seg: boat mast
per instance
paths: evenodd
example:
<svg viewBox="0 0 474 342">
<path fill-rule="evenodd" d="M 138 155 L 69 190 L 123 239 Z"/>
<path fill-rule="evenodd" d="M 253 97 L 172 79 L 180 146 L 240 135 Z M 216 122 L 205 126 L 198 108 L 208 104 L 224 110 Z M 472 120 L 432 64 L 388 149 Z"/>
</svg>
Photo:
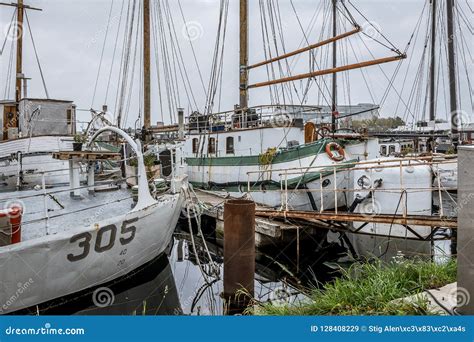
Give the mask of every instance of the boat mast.
<svg viewBox="0 0 474 342">
<path fill-rule="evenodd" d="M 429 97 L 430 101 L 429 116 L 429 121 L 434 123 L 435 119 L 435 104 L 436 102 L 435 97 L 435 93 L 436 69 L 436 26 L 437 4 L 437 0 L 431 0 L 432 11 L 431 20 L 431 50 L 430 73 L 430 93 Z M 433 138 L 429 137 L 427 141 L 427 150 L 433 153 L 434 149 L 433 142 Z"/>
<path fill-rule="evenodd" d="M 150 0 L 143 0 L 143 89 L 144 93 L 143 97 L 144 105 L 144 126 L 146 129 L 151 127 L 151 96 L 150 73 Z"/>
<path fill-rule="evenodd" d="M 432 7 L 431 38 L 431 48 L 430 83 L 430 105 L 429 120 L 434 122 L 435 118 L 435 98 L 436 64 L 436 57 L 435 59 L 436 51 L 436 28 L 437 0 L 431 0 Z"/>
<path fill-rule="evenodd" d="M 449 81 L 450 87 L 450 99 L 451 121 L 451 125 L 452 141 L 455 148 L 457 147 L 459 138 L 458 135 L 458 123 L 460 120 L 457 103 L 456 71 L 456 67 L 454 45 L 455 34 L 454 29 L 454 15 L 453 11 L 454 5 L 454 0 L 446 0 L 447 10 L 447 28 L 448 56 Z"/>
<path fill-rule="evenodd" d="M 336 107 L 337 99 L 337 74 L 333 72 L 332 79 L 332 103 L 331 107 L 332 115 L 332 131 L 334 132 L 336 129 L 336 118 L 337 114 L 336 110 L 337 106 Z M 333 38 L 337 36 L 337 0 L 332 0 L 333 7 L 332 10 L 333 11 L 332 16 L 332 32 Z M 334 70 L 337 66 L 337 44 L 335 39 L 332 45 L 332 67 Z"/>
<path fill-rule="evenodd" d="M 240 73 L 239 85 L 240 91 L 240 100 L 239 104 L 242 111 L 243 127 L 246 127 L 247 121 L 248 95 L 248 72 L 247 68 L 248 62 L 248 0 L 240 0 L 240 57 L 239 55 Z"/>
<path fill-rule="evenodd" d="M 15 93 L 16 111 L 14 121 L 14 127 L 19 127 L 19 122 L 18 118 L 19 114 L 19 104 L 21 99 L 22 93 L 21 91 L 22 87 L 22 83 L 23 73 L 22 69 L 23 61 L 23 27 L 24 11 L 24 7 L 23 0 L 18 0 L 17 5 L 17 12 L 16 35 L 17 42 L 16 45 L 16 80 Z"/>
<path fill-rule="evenodd" d="M 22 81 L 26 83 L 26 79 L 24 77 L 22 69 L 23 63 L 23 32 L 24 14 L 25 9 L 29 9 L 34 10 L 41 11 L 41 9 L 32 7 L 24 4 L 23 0 L 18 0 L 16 4 L 14 3 L 8 3 L 0 2 L 0 5 L 6 6 L 17 7 L 17 19 L 15 27 L 16 49 L 16 67 L 15 90 L 15 112 L 13 118 L 9 127 L 19 128 L 19 103 L 22 97 Z M 25 89 L 26 91 L 26 84 Z"/>
</svg>

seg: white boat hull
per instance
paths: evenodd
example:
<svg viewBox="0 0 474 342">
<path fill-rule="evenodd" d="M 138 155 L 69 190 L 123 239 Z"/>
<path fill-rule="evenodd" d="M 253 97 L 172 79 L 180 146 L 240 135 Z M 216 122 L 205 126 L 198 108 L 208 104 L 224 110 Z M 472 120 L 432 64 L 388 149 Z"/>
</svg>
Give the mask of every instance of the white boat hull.
<svg viewBox="0 0 474 342">
<path fill-rule="evenodd" d="M 69 183 L 68 161 L 56 160 L 52 158 L 52 153 L 64 150 L 72 150 L 72 138 L 67 136 L 40 136 L 0 142 L 0 190 L 5 191 L 13 190 L 17 188 L 20 171 L 22 171 L 23 177 L 23 189 L 28 188 L 32 188 L 36 185 L 42 185 L 44 172 L 45 182 L 47 186 Z M 21 153 L 21 164 L 17 157 L 19 152 Z"/>
<path fill-rule="evenodd" d="M 163 252 L 170 241 L 181 210 L 183 201 L 180 194 L 163 196 L 158 202 L 137 211 L 131 211 L 125 215 L 112 218 L 84 227 L 78 227 L 68 231 L 29 240 L 13 245 L 0 248 L 0 313 L 7 313 L 32 306 L 104 283 L 126 274 L 153 259 Z"/>
</svg>

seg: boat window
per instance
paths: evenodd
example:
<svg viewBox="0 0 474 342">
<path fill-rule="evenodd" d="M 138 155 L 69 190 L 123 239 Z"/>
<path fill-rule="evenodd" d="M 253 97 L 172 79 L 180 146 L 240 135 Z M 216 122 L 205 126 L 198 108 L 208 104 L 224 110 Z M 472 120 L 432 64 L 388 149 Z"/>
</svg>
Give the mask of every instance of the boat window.
<svg viewBox="0 0 474 342">
<path fill-rule="evenodd" d="M 215 154 L 216 152 L 216 139 L 214 138 L 209 138 L 208 147 L 208 153 L 211 154 Z"/>
<path fill-rule="evenodd" d="M 194 153 L 198 153 L 198 147 L 199 143 L 198 142 L 198 138 L 193 138 L 192 141 L 192 152 Z"/>
<path fill-rule="evenodd" d="M 226 140 L 226 154 L 233 154 L 234 152 L 234 138 L 232 137 L 227 137 Z"/>
<path fill-rule="evenodd" d="M 390 145 L 389 148 L 389 153 L 395 153 L 395 145 Z"/>
<path fill-rule="evenodd" d="M 386 145 L 382 145 L 380 151 L 381 155 L 386 156 L 387 154 L 387 147 Z"/>
</svg>

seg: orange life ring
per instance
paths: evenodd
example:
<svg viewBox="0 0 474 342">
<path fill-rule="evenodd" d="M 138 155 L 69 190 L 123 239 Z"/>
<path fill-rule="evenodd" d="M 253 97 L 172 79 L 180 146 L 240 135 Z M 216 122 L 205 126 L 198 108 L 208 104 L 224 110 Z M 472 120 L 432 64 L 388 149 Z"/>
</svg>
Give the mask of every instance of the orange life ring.
<svg viewBox="0 0 474 342">
<path fill-rule="evenodd" d="M 325 150 L 327 154 L 329 157 L 330 158 L 335 161 L 341 161 L 343 160 L 345 156 L 345 152 L 342 146 L 340 145 L 336 142 L 331 142 L 326 145 Z M 336 150 L 338 153 L 338 155 L 335 155 L 333 151 Z"/>
</svg>

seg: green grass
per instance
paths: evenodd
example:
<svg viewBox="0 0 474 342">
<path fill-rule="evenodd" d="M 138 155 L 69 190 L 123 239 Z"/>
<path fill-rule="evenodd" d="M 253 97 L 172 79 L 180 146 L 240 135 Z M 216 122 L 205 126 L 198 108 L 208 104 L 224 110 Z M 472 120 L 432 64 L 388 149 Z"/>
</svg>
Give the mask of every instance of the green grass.
<svg viewBox="0 0 474 342">
<path fill-rule="evenodd" d="M 404 301 L 393 302 L 393 300 L 416 294 L 428 289 L 441 287 L 456 280 L 456 261 L 451 261 L 442 265 L 436 264 L 429 261 L 398 259 L 387 264 L 379 261 L 373 261 L 353 264 L 349 269 L 343 271 L 342 276 L 329 283 L 322 289 L 308 289 L 308 299 L 297 304 L 288 305 L 274 305 L 270 303 L 261 303 L 253 307 L 253 314 L 260 315 L 415 315 L 434 314 L 428 310 L 427 301 L 421 298 L 411 303 Z"/>
</svg>

